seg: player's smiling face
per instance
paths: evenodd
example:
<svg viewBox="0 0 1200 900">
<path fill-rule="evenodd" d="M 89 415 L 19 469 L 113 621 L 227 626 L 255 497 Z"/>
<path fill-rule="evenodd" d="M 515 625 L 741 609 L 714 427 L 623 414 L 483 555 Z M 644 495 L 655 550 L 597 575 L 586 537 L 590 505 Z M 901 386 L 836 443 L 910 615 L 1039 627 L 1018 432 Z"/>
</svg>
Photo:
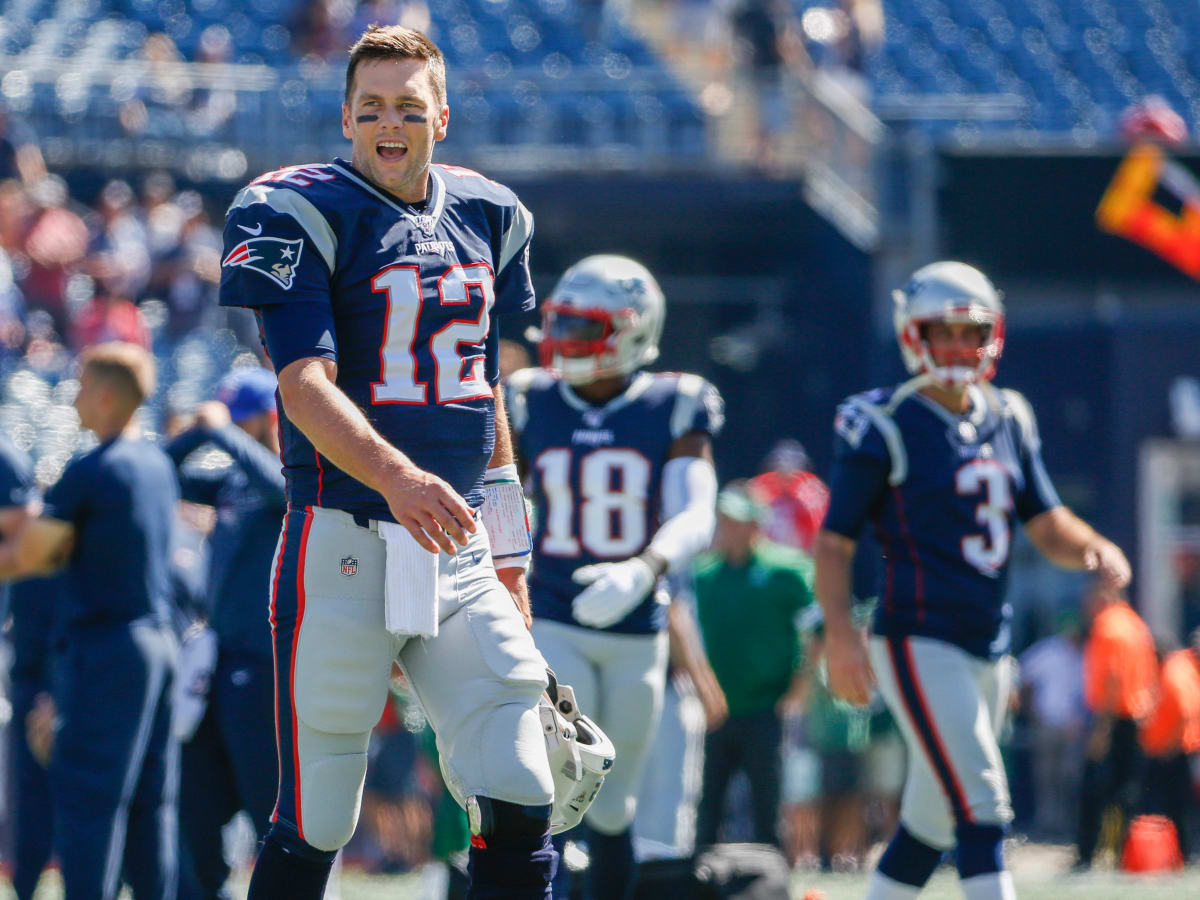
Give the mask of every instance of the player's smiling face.
<svg viewBox="0 0 1200 900">
<path fill-rule="evenodd" d="M 419 202 L 426 197 L 428 173 L 435 143 L 445 137 L 449 114 L 448 107 L 436 97 L 426 61 L 418 59 L 367 59 L 359 63 L 354 74 L 354 89 L 349 103 L 343 105 L 343 135 L 353 142 L 353 164 L 375 184 L 407 202 Z"/>
<path fill-rule="evenodd" d="M 984 329 L 978 325 L 968 323 L 935 321 L 927 324 L 922 328 L 931 358 L 938 367 L 953 367 L 957 366 L 973 368 L 979 364 L 980 352 L 986 337 Z"/>
</svg>

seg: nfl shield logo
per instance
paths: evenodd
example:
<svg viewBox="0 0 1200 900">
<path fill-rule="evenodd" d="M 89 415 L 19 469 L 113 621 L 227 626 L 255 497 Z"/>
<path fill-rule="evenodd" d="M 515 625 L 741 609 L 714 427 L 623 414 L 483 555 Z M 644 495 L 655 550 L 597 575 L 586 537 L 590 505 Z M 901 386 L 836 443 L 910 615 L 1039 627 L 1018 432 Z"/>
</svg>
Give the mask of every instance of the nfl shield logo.
<svg viewBox="0 0 1200 900">
<path fill-rule="evenodd" d="M 340 571 L 342 576 L 351 577 L 357 574 L 358 562 L 356 558 L 352 556 L 348 556 L 341 559 L 340 564 Z"/>
</svg>

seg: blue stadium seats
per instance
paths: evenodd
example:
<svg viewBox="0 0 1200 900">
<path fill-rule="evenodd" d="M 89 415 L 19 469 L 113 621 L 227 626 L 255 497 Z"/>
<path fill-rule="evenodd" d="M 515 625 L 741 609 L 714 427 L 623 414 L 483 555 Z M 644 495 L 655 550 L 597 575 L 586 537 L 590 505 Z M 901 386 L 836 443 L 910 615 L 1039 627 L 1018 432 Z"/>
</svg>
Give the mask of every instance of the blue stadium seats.
<svg viewBox="0 0 1200 900">
<path fill-rule="evenodd" d="M 476 146 L 550 143 L 594 148 L 623 143 L 647 151 L 702 154 L 705 149 L 704 117 L 692 97 L 640 38 L 595 5 L 562 0 L 447 0 L 429 4 L 433 33 L 448 58 L 452 104 L 470 103 L 455 114 Z M 277 68 L 279 116 L 286 123 L 310 127 L 329 111 L 336 117 L 340 60 L 327 67 L 301 55 L 314 4 L 304 0 L 7 0 L 0 7 L 0 67 L 40 70 L 43 82 L 58 60 L 91 72 L 104 72 L 105 63 L 145 59 L 147 36 L 160 32 L 169 36 L 182 60 L 228 62 Z M 150 123 L 142 136 L 186 137 L 189 129 L 199 136 L 211 135 L 194 113 L 203 91 L 181 92 L 177 111 L 149 100 L 143 75 L 132 94 L 148 104 Z M 264 103 L 255 91 L 236 87 L 236 106 L 220 139 L 263 140 Z M 88 129 L 122 134 L 116 119 L 121 91 L 104 89 L 105 102 L 88 107 Z M 371 17 L 366 7 L 326 43 L 335 55 Z M 27 95 L 18 105 L 46 137 L 60 132 L 57 122 L 46 123 Z M 80 99 L 73 94 L 52 104 L 65 116 Z M 337 140 L 336 121 L 327 130 Z M 108 125 L 91 120 L 108 115 Z"/>
<path fill-rule="evenodd" d="M 932 133 L 944 133 L 970 124 L 972 129 L 1023 131 L 1032 129 L 1047 136 L 1069 135 L 1081 129 L 1110 134 L 1123 108 L 1153 93 L 1165 97 L 1194 130 L 1200 117 L 1200 5 L 1191 0 L 884 0 L 885 38 L 869 58 L 867 69 L 881 106 L 908 98 L 931 95 L 963 100 L 962 104 L 943 104 L 918 124 Z M 1028 110 L 1005 121 L 972 121 L 971 97 L 1001 94 L 1027 98 Z M 834 0 L 792 0 L 798 13 L 815 6 L 834 7 Z"/>
</svg>

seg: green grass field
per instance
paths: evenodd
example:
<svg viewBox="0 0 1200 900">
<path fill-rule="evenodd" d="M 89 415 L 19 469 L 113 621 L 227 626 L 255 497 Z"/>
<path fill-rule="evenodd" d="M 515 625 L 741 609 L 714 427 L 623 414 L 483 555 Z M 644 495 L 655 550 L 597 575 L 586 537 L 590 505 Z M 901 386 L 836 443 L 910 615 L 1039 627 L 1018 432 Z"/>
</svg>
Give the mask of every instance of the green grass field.
<svg viewBox="0 0 1200 900">
<path fill-rule="evenodd" d="M 1200 898 L 1200 866 L 1180 873 L 1160 876 L 1136 876 L 1102 869 L 1083 874 L 1072 874 L 1066 871 L 1071 854 L 1067 848 L 1030 844 L 1011 848 L 1009 855 L 1020 900 L 1169 900 Z M 437 900 L 424 885 L 430 883 L 418 874 L 399 876 L 374 876 L 348 871 L 341 875 L 340 894 L 327 893 L 327 900 Z M 791 894 L 794 900 L 858 900 L 864 896 L 867 878 L 865 874 L 828 874 L 797 872 L 793 878 Z M 953 869 L 942 868 L 920 896 L 925 900 L 958 900 L 962 897 Z M 61 900 L 62 894 L 56 873 L 48 873 L 40 887 L 35 900 Z M 245 881 L 238 879 L 233 895 L 238 900 L 245 897 Z M 0 899 L 7 900 L 14 895 L 5 883 L 0 888 Z"/>
</svg>

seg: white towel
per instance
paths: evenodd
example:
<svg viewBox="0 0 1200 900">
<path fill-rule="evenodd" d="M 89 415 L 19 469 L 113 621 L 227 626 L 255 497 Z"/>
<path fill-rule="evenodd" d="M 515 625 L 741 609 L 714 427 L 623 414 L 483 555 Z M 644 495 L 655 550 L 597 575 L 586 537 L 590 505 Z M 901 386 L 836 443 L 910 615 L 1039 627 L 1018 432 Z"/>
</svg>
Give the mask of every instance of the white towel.
<svg viewBox="0 0 1200 900">
<path fill-rule="evenodd" d="M 438 555 L 421 547 L 406 528 L 398 524 L 380 521 L 378 527 L 386 545 L 385 588 L 384 592 L 385 614 L 385 626 L 388 631 L 399 636 L 436 637 L 438 632 Z"/>
</svg>

